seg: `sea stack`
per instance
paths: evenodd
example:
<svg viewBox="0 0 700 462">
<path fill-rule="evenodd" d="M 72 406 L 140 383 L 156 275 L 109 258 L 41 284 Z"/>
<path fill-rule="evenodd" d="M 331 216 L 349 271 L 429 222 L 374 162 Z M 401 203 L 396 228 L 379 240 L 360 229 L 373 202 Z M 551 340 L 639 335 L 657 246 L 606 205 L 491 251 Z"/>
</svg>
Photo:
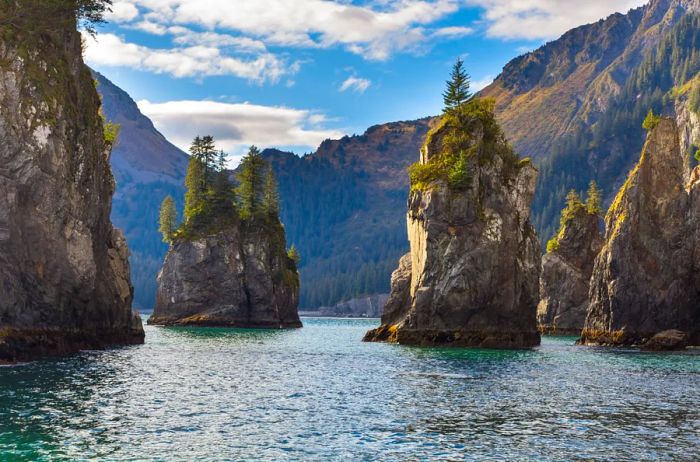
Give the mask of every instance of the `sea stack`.
<svg viewBox="0 0 700 462">
<path fill-rule="evenodd" d="M 618 193 L 606 216 L 606 237 L 604 246 L 596 260 L 591 280 L 590 303 L 581 342 L 590 345 L 627 345 L 664 344 L 658 339 L 671 336 L 666 331 L 675 331 L 671 337 L 687 339 L 683 342 L 670 342 L 677 348 L 700 344 L 700 255 L 696 250 L 700 241 L 700 171 L 697 166 L 690 178 L 690 182 L 686 182 L 688 170 L 687 159 L 680 148 L 678 127 L 673 119 L 662 118 L 651 123 L 650 131 L 639 161 Z"/>
<path fill-rule="evenodd" d="M 597 188 L 594 183 L 590 187 L 588 200 L 585 204 L 574 190 L 567 197 L 567 207 L 562 211 L 560 231 L 548 242 L 547 251 L 542 260 L 542 272 L 540 280 L 540 299 L 537 315 L 539 328 L 542 333 L 558 335 L 580 335 L 584 325 L 588 307 L 589 284 L 595 259 L 603 244 L 603 237 L 600 230 L 600 206 Z"/>
<path fill-rule="evenodd" d="M 531 201 L 535 191 L 536 171 L 527 160 L 520 160 L 508 144 L 493 115 L 493 101 L 474 99 L 446 113 L 428 135 L 420 155 L 420 161 L 410 169 L 411 183 L 407 217 L 410 253 L 402 258 L 392 277 L 391 294 L 386 306 L 380 327 L 365 334 L 365 341 L 384 341 L 415 345 L 436 345 L 505 348 L 522 348 L 536 346 L 541 342 L 536 323 L 541 253 L 534 230 L 529 221 Z"/>
<path fill-rule="evenodd" d="M 33 2 L 30 7 L 20 2 L 5 2 L 0 8 L 8 20 L 0 29 L 0 204 L 0 362 L 14 362 L 116 345 L 143 343 L 144 335 L 139 315 L 131 310 L 132 295 L 126 241 L 110 221 L 111 203 L 115 185 L 110 168 L 109 159 L 116 128 L 103 122 L 100 114 L 100 102 L 91 74 L 82 59 L 81 35 L 76 31 L 76 18 L 73 9 L 54 2 Z"/>
<path fill-rule="evenodd" d="M 207 160 L 198 160 L 195 149 L 190 161 L 184 223 L 171 236 L 171 244 L 158 278 L 158 287 L 154 312 L 148 320 L 148 324 L 264 328 L 288 328 L 301 327 L 298 311 L 299 291 L 299 276 L 297 270 L 297 258 L 293 249 L 287 250 L 284 228 L 278 217 L 276 190 L 271 169 L 254 148 L 243 161 L 239 181 L 238 193 L 234 193 L 227 178 L 228 174 L 223 168 L 207 181 Z M 205 171 L 202 180 L 192 181 L 198 171 Z M 199 186 L 209 181 L 210 186 Z M 264 175 L 269 179 L 263 183 Z"/>
</svg>

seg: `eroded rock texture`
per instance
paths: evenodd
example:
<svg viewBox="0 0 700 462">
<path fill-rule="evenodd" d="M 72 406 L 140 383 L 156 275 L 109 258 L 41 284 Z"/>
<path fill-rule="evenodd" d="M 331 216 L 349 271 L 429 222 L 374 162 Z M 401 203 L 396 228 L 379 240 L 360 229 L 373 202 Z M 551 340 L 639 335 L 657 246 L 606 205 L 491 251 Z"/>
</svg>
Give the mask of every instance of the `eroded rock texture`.
<svg viewBox="0 0 700 462">
<path fill-rule="evenodd" d="M 149 324 L 281 328 L 301 327 L 297 309 L 299 297 L 299 279 L 295 262 L 288 257 L 285 248 L 284 231 L 281 225 L 274 226 L 240 223 L 213 235 L 191 239 L 176 239 L 170 247 L 158 279 L 158 289 L 154 313 L 148 320 Z"/>
<path fill-rule="evenodd" d="M 9 20 L 0 27 L 0 201 L 0 362 L 12 362 L 119 344 L 143 343 L 144 335 L 139 316 L 131 310 L 132 292 L 129 275 L 128 250 L 121 233 L 112 226 L 109 218 L 114 184 L 109 163 L 111 144 L 104 136 L 102 119 L 99 114 L 100 102 L 89 71 L 82 61 L 80 35 L 76 30 L 75 18 L 66 13 L 43 12 L 44 3 L 33 2 L 31 13 L 52 18 L 48 25 L 33 21 L 30 14 L 12 17 L 10 3 L 3 3 L 0 8 Z"/>
<path fill-rule="evenodd" d="M 540 301 L 537 315 L 540 331 L 549 334 L 579 334 L 583 328 L 588 307 L 589 284 L 595 258 L 603 245 L 603 239 L 599 227 L 600 218 L 597 214 L 588 212 L 585 207 L 581 206 L 573 212 L 572 216 L 564 222 L 557 238 L 557 248 L 543 256 L 540 284 Z"/>
<path fill-rule="evenodd" d="M 698 251 L 700 218 L 700 184 L 696 180 L 700 172 L 696 169 L 686 185 L 687 157 L 681 152 L 678 127 L 672 119 L 662 119 L 649 135 L 639 162 L 618 194 L 606 217 L 606 242 L 596 261 L 591 281 L 590 304 L 581 342 L 586 344 L 629 345 L 641 345 L 658 333 L 667 330 L 677 330 L 689 334 L 688 344 L 700 344 L 700 255 Z"/>
<path fill-rule="evenodd" d="M 541 252 L 535 233 L 529 221 L 530 205 L 535 190 L 536 170 L 527 162 L 521 162 L 514 155 L 501 135 L 485 140 L 485 126 L 492 122 L 477 119 L 466 122 L 471 129 L 467 135 L 470 140 L 468 170 L 469 185 L 465 188 L 454 189 L 447 181 L 437 180 L 425 188 L 412 190 L 408 203 L 408 233 L 411 252 L 401 259 L 399 267 L 393 274 L 391 294 L 386 306 L 380 327 L 367 333 L 364 340 L 397 342 L 403 344 L 495 347 L 502 348 L 536 346 L 540 341 L 536 320 Z M 463 136 L 442 125 L 433 132 L 421 152 L 421 162 L 424 166 L 440 155 L 447 137 Z"/>
</svg>

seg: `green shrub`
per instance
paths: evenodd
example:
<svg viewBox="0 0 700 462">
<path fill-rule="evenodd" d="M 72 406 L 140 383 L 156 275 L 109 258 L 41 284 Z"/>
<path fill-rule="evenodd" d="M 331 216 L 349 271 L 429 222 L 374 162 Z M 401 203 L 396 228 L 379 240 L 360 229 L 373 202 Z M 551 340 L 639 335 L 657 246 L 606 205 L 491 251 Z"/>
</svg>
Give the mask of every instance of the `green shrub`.
<svg viewBox="0 0 700 462">
<path fill-rule="evenodd" d="M 548 240 L 546 248 L 547 252 L 547 253 L 551 253 L 557 251 L 559 247 L 559 242 L 556 236 Z"/>
<path fill-rule="evenodd" d="M 469 188 L 472 182 L 472 172 L 469 171 L 471 158 L 476 155 L 480 166 L 493 160 L 494 156 L 500 157 L 504 163 L 504 175 L 510 179 L 524 165 L 507 142 L 504 134 L 494 116 L 495 100 L 474 98 L 452 109 L 443 116 L 437 126 L 428 133 L 424 145 L 438 150 L 426 164 L 417 163 L 410 166 L 408 171 L 412 191 L 426 190 L 434 181 L 445 181 L 452 190 L 463 190 Z M 483 137 L 480 144 L 475 143 L 471 133 L 478 129 L 483 130 Z M 439 133 L 441 142 L 440 146 L 433 146 L 434 139 Z"/>
<path fill-rule="evenodd" d="M 645 118 L 642 125 L 643 128 L 648 131 L 652 131 L 658 124 L 662 117 L 655 115 L 652 109 L 650 109 Z"/>
</svg>

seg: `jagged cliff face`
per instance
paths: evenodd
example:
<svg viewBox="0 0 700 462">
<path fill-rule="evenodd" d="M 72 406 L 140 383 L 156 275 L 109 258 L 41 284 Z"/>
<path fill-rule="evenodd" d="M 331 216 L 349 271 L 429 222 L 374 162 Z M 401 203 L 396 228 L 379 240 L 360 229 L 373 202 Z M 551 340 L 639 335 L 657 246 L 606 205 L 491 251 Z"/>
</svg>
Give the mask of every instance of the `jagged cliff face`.
<svg viewBox="0 0 700 462">
<path fill-rule="evenodd" d="M 700 342 L 700 285 L 697 256 L 700 201 L 700 184 L 693 180 L 686 190 L 687 157 L 682 154 L 678 128 L 672 119 L 663 119 L 649 135 L 639 162 L 618 194 L 606 217 L 606 242 L 596 261 L 591 281 L 590 304 L 581 342 L 588 344 L 642 344 L 659 332 L 671 329 L 683 331 L 690 335 L 692 344 Z M 696 169 L 693 179 L 700 174 Z"/>
<path fill-rule="evenodd" d="M 53 30 L 42 30 L 38 24 L 20 24 L 0 27 L 0 189 L 0 361 L 13 361 L 117 344 L 141 343 L 144 336 L 139 316 L 131 311 L 132 289 L 129 279 L 128 250 L 120 232 L 113 228 L 109 218 L 114 184 L 109 165 L 110 145 L 105 139 L 99 111 L 100 102 L 88 69 L 82 62 L 80 35 L 75 31 L 75 19 L 56 17 Z"/>
<path fill-rule="evenodd" d="M 480 153 L 470 159 L 469 169 L 470 185 L 464 190 L 454 190 L 445 181 L 437 180 L 425 189 L 411 191 L 408 203 L 408 232 L 411 252 L 401 259 L 399 267 L 392 276 L 392 290 L 383 315 L 381 327 L 368 333 L 364 339 L 423 345 L 437 344 L 492 347 L 530 347 L 540 343 L 536 325 L 536 311 L 541 254 L 538 242 L 529 220 L 531 199 L 534 193 L 536 170 L 528 163 L 520 163 L 512 170 L 500 156 L 489 151 L 497 148 L 483 143 L 483 129 L 477 122 L 471 136 Z M 421 164 L 425 165 L 439 154 L 447 131 L 438 128 L 421 152 Z"/>
<path fill-rule="evenodd" d="M 299 278 L 295 264 L 287 255 L 285 249 L 284 232 L 280 224 L 273 230 L 265 226 L 248 225 L 244 223 L 213 235 L 192 239 L 176 239 L 170 247 L 158 279 L 158 289 L 154 313 L 148 320 L 149 324 L 174 325 L 197 325 L 243 327 L 276 328 L 301 327 L 297 309 L 299 289 Z"/>
<path fill-rule="evenodd" d="M 156 278 L 168 248 L 154 224 L 158 221 L 159 205 L 167 195 L 172 196 L 182 211 L 181 199 L 184 195 L 183 181 L 187 167 L 188 156 L 165 139 L 155 128 L 152 122 L 142 114 L 134 101 L 122 90 L 96 71 L 92 74 L 98 82 L 97 89 L 102 98 L 104 113 L 107 119 L 120 125 L 119 137 L 112 151 L 111 163 L 117 185 L 113 201 L 112 219 L 117 226 L 124 231 L 131 252 L 132 282 L 134 286 L 134 307 L 151 310 L 155 306 Z"/>
<path fill-rule="evenodd" d="M 600 219 L 597 214 L 589 213 L 582 205 L 563 225 L 557 238 L 557 248 L 543 256 L 540 284 L 540 299 L 537 316 L 540 331 L 551 334 L 579 334 L 583 328 L 588 307 L 589 283 L 593 268 L 594 261 L 603 244 L 599 226 Z"/>
</svg>

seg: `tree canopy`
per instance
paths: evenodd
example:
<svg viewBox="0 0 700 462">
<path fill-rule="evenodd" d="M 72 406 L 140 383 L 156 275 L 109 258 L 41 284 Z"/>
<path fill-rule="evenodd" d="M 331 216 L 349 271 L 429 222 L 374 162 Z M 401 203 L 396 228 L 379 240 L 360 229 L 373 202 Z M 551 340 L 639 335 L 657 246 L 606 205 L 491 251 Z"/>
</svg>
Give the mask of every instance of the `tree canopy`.
<svg viewBox="0 0 700 462">
<path fill-rule="evenodd" d="M 458 58 L 452 69 L 450 80 L 446 81 L 446 89 L 443 95 L 444 107 L 443 112 L 448 114 L 452 112 L 463 104 L 469 101 L 473 96 L 470 90 L 470 77 L 464 69 L 462 58 Z"/>
</svg>

